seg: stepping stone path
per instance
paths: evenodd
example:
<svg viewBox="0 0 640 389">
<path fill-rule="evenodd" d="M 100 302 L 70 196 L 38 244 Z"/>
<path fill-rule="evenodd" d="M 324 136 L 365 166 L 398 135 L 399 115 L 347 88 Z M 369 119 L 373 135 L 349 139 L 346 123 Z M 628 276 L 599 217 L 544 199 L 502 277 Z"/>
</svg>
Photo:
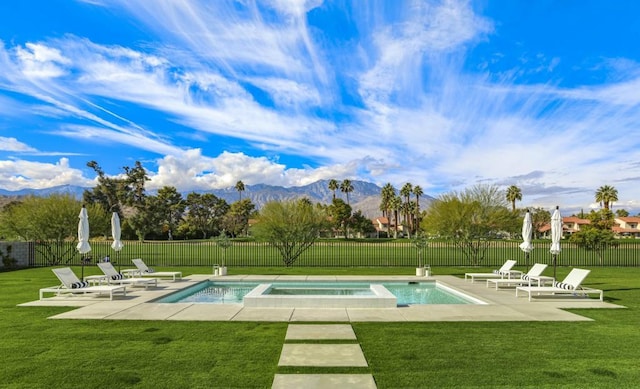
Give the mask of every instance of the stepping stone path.
<svg viewBox="0 0 640 389">
<path fill-rule="evenodd" d="M 364 367 L 368 366 L 359 344 L 316 344 L 292 343 L 283 345 L 283 349 L 279 361 L 279 366 L 332 367 Z M 275 374 L 272 388 L 278 389 L 303 388 L 307 389 L 338 388 L 375 389 L 376 385 L 372 374 Z M 358 341 L 350 324 L 327 325 L 298 324 L 289 324 L 285 340 L 349 340 Z"/>
</svg>

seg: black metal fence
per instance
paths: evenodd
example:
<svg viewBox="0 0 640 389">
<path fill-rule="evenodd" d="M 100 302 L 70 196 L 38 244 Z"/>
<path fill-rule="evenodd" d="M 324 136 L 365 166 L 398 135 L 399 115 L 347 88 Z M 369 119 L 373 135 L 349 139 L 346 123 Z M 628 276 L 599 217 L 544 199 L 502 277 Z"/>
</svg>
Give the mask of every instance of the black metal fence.
<svg viewBox="0 0 640 389">
<path fill-rule="evenodd" d="M 467 267 L 471 266 L 498 267 L 507 259 L 516 259 L 519 266 L 526 266 L 537 262 L 551 264 L 553 258 L 549 252 L 550 241 L 533 242 L 535 247 L 527 259 L 519 247 L 520 242 L 503 240 L 492 241 L 477 260 L 472 260 L 451 242 L 431 241 L 419 259 L 417 251 L 410 241 L 369 240 L 365 241 L 346 240 L 342 241 L 319 241 L 299 257 L 293 266 L 298 267 L 414 267 L 427 264 L 433 267 Z M 45 243 L 36 243 L 33 258 L 29 258 L 28 264 L 33 267 L 59 265 L 80 265 L 83 258 L 88 263 L 96 263 L 108 255 L 111 261 L 124 267 L 130 267 L 132 258 L 142 258 L 149 266 L 200 266 L 225 265 L 229 267 L 278 267 L 285 266 L 277 249 L 267 243 L 248 241 L 235 241 L 230 248 L 223 250 L 212 240 L 182 241 L 126 241 L 122 251 L 116 252 L 110 248 L 110 241 L 90 241 L 92 249 L 85 257 L 75 251 L 75 245 L 70 242 L 55 246 Z M 608 266 L 630 267 L 640 265 L 640 242 L 622 240 L 617 247 L 610 247 L 601 252 L 584 250 L 569 243 L 562 243 L 562 251 L 556 259 L 559 266 L 589 267 Z"/>
</svg>

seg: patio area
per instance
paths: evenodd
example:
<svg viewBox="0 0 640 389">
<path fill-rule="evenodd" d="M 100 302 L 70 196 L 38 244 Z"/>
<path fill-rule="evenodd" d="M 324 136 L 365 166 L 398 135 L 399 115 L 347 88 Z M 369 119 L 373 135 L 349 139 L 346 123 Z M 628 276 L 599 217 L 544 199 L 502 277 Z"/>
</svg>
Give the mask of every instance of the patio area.
<svg viewBox="0 0 640 389">
<path fill-rule="evenodd" d="M 239 275 L 220 277 L 209 275 L 192 275 L 177 282 L 160 281 L 157 289 L 128 288 L 126 297 L 119 297 L 111 301 L 102 297 L 58 296 L 25 303 L 19 306 L 69 306 L 78 308 L 49 318 L 54 319 L 138 320 L 215 321 L 305 322 L 420 322 L 443 321 L 590 321 L 591 319 L 566 311 L 570 308 L 625 308 L 622 306 L 580 297 L 570 297 L 548 296 L 536 298 L 531 303 L 524 297 L 516 298 L 514 288 L 506 288 L 496 291 L 493 287 L 488 288 L 485 283 L 471 283 L 454 276 L 415 277 L 411 276 L 285 276 Z M 436 280 L 488 304 L 482 305 L 413 305 L 394 308 L 330 308 L 326 309 L 306 308 L 248 308 L 238 304 L 154 303 L 155 299 L 209 279 L 232 281 L 378 281 L 406 281 L 410 282 Z"/>
</svg>

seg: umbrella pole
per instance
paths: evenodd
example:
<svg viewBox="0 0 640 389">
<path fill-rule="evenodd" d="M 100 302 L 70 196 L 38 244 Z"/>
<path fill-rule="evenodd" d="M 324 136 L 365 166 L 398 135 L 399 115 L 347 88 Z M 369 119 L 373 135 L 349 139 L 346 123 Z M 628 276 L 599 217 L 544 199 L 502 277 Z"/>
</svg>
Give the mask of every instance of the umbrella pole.
<svg viewBox="0 0 640 389">
<path fill-rule="evenodd" d="M 81 257 L 81 280 L 84 280 L 84 269 L 85 259 L 83 254 Z"/>
<path fill-rule="evenodd" d="M 556 278 L 556 268 L 557 260 L 557 256 L 555 253 L 553 256 L 553 269 L 554 271 L 553 276 L 555 280 Z"/>
</svg>

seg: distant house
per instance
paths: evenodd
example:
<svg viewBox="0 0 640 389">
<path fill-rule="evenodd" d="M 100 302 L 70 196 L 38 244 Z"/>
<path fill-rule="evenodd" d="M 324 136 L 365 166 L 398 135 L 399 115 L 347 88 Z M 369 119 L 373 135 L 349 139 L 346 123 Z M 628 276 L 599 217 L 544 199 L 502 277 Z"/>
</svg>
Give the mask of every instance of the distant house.
<svg viewBox="0 0 640 389">
<path fill-rule="evenodd" d="M 589 219 L 584 219 L 573 216 L 568 217 L 563 217 L 563 236 L 569 236 L 576 232 L 580 231 L 581 226 L 592 223 Z M 551 228 L 550 224 L 545 224 L 537 230 L 541 233 L 543 238 L 550 238 L 551 232 L 550 233 Z"/>
<path fill-rule="evenodd" d="M 611 228 L 617 237 L 631 237 L 640 238 L 640 217 L 617 217 L 614 219 L 615 225 Z M 569 236 L 580 231 L 582 226 L 591 224 L 590 220 L 573 216 L 569 217 L 563 217 L 563 236 Z M 550 238 L 550 224 L 546 224 L 538 230 L 541 234 L 543 238 Z"/>
<path fill-rule="evenodd" d="M 372 219 L 372 223 L 376 231 L 373 235 L 379 237 L 385 235 L 389 237 L 392 237 L 395 230 L 395 223 L 394 219 L 389 219 L 388 217 L 384 217 L 380 216 L 381 217 L 376 217 Z M 403 226 L 398 224 L 398 229 L 399 235 L 403 230 Z"/>
<path fill-rule="evenodd" d="M 615 224 L 612 229 L 616 235 L 623 237 L 631 237 L 640 238 L 640 217 L 637 216 L 633 217 L 615 217 Z"/>
</svg>

